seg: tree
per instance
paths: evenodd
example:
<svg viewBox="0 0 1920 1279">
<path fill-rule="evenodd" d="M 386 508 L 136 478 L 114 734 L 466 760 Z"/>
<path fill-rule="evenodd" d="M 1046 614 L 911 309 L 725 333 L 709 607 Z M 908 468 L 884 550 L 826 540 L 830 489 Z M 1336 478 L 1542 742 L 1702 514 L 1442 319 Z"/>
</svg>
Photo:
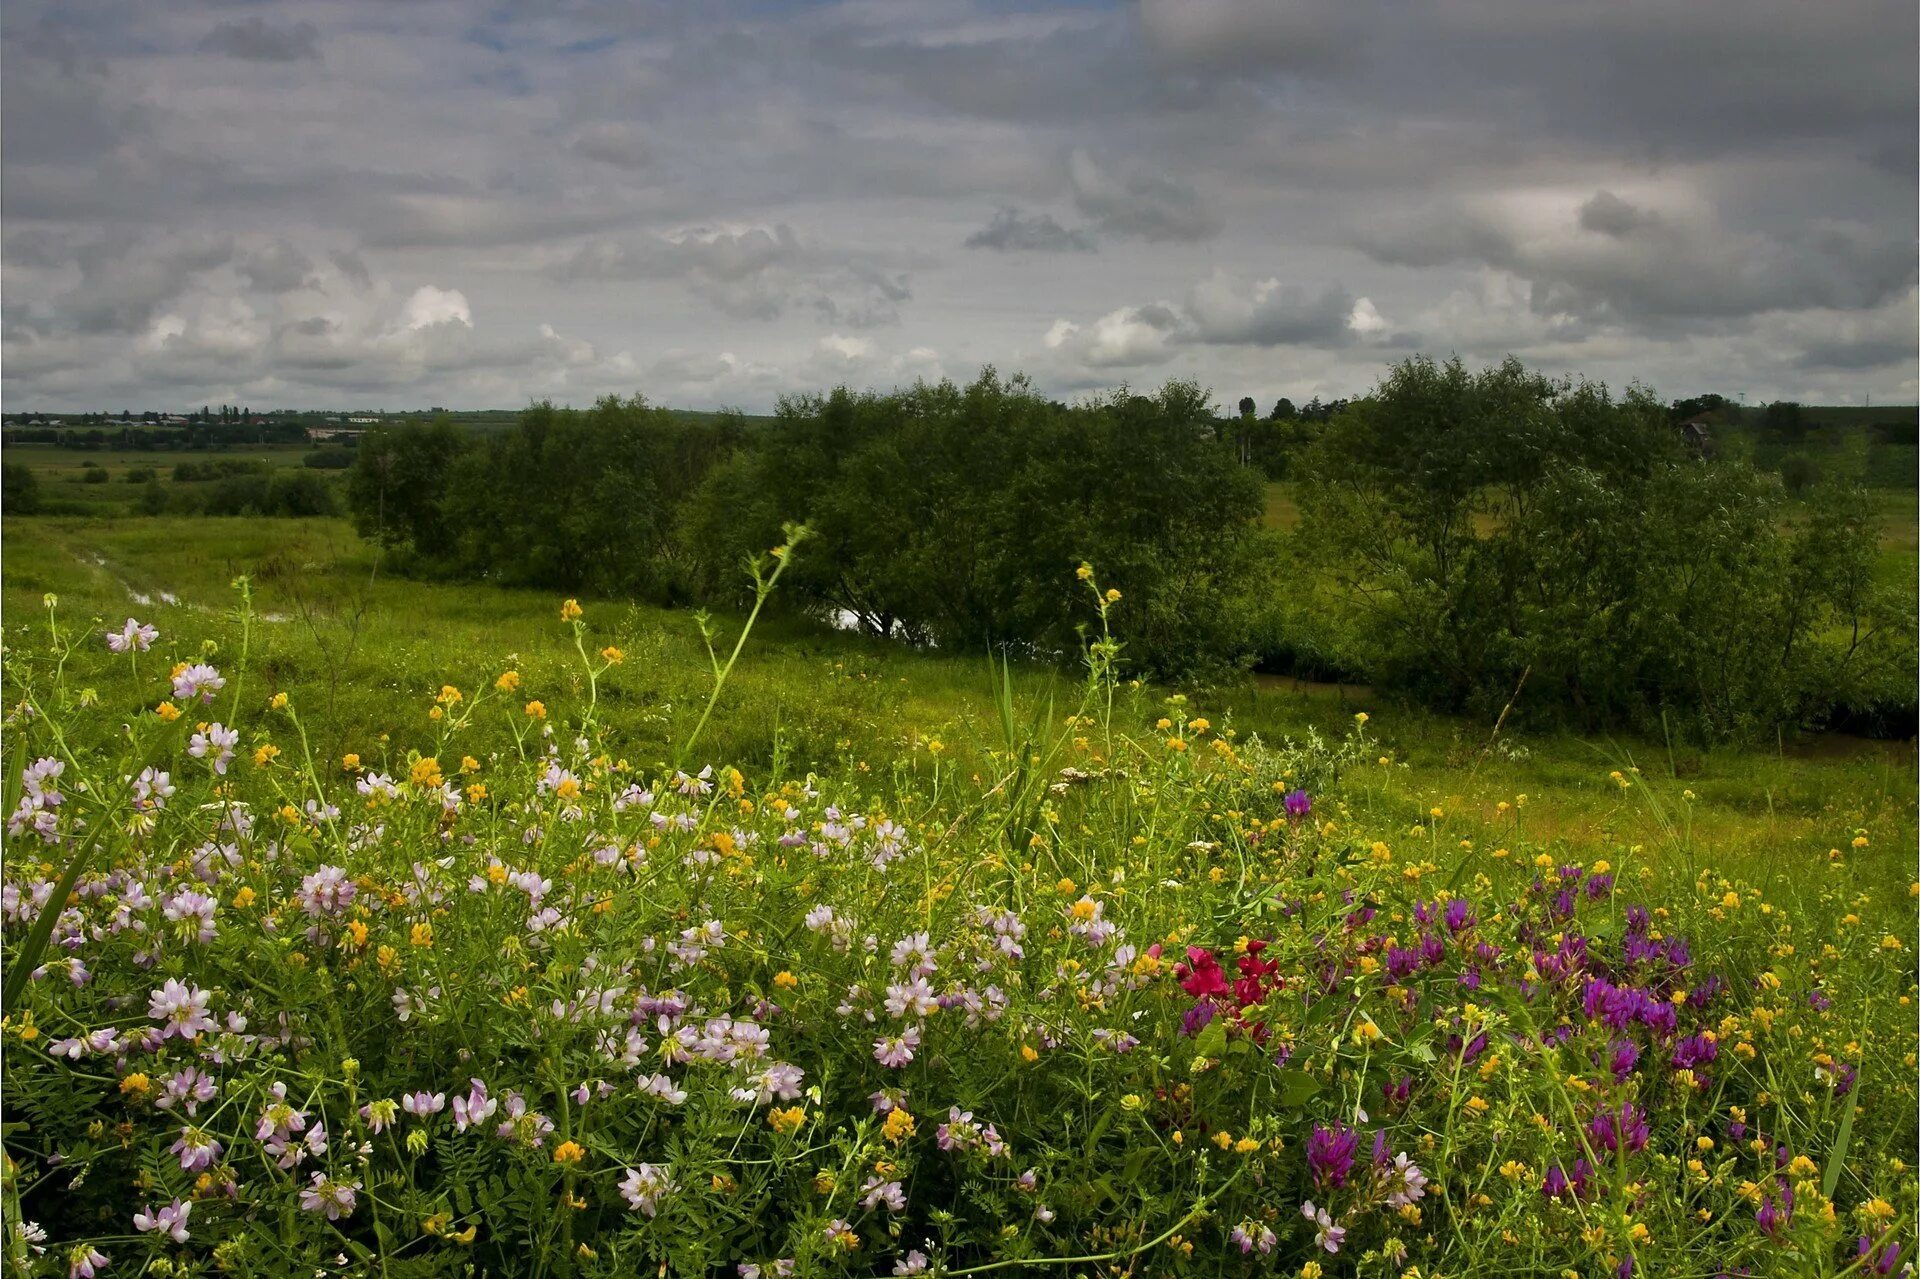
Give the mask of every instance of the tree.
<svg viewBox="0 0 1920 1279">
<path fill-rule="evenodd" d="M 1797 402 L 1785 401 L 1776 401 L 1769 404 L 1764 411 L 1763 424 L 1767 432 L 1784 441 L 1795 444 L 1805 437 L 1805 423 L 1801 407 Z"/>
<path fill-rule="evenodd" d="M 1288 398 L 1282 396 L 1275 404 L 1270 414 L 1270 419 L 1276 421 L 1288 421 L 1294 419 L 1297 415 L 1297 411 L 1292 401 Z"/>
<path fill-rule="evenodd" d="M 438 422 L 424 427 L 382 428 L 369 432 L 360 445 L 348 487 L 348 505 L 360 534 L 391 546 L 409 545 L 424 556 L 444 555 L 453 545 L 454 531 L 442 510 L 454 464 L 469 445 L 465 435 L 448 423 Z"/>
<path fill-rule="evenodd" d="M 1256 401 L 1249 395 L 1240 399 L 1238 407 L 1241 419 L 1250 419 L 1254 417 L 1257 411 Z"/>
</svg>

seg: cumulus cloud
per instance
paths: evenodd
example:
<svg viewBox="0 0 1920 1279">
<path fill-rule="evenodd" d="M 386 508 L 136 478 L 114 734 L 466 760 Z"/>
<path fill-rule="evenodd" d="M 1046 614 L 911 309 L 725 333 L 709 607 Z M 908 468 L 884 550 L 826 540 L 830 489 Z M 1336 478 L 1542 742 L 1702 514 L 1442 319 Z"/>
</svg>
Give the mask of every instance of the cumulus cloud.
<svg viewBox="0 0 1920 1279">
<path fill-rule="evenodd" d="M 1166 363 L 1182 349 L 1228 346 L 1259 348 L 1342 348 L 1385 340 L 1388 326 L 1372 301 L 1336 286 L 1314 289 L 1286 284 L 1274 278 L 1245 282 L 1218 271 L 1191 286 L 1183 302 L 1161 302 L 1119 308 L 1084 326 L 1065 319 L 1056 320 L 1043 337 L 1043 346 L 1061 359 L 1088 368 L 1130 368 Z"/>
<path fill-rule="evenodd" d="M 1459 263 L 1492 266 L 1529 282 L 1537 309 L 1628 323 L 1666 324 L 1686 320 L 1728 321 L 1779 310 L 1872 308 L 1910 288 L 1916 278 L 1912 246 L 1887 229 L 1844 220 L 1820 220 L 1779 229 L 1741 230 L 1726 225 L 1712 209 L 1684 201 L 1668 209 L 1636 204 L 1606 189 L 1583 196 L 1576 191 L 1531 188 L 1367 220 L 1355 233 L 1355 243 L 1379 263 L 1420 267 Z"/>
</svg>

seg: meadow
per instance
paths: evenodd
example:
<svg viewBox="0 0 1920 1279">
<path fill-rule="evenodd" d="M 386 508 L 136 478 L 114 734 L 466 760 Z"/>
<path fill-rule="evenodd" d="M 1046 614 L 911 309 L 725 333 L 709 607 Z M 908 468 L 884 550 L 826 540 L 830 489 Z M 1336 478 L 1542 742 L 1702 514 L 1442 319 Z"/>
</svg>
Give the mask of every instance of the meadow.
<svg viewBox="0 0 1920 1279">
<path fill-rule="evenodd" d="M 1784 733 L 1763 748 L 1528 732 L 1380 703 L 1368 689 L 1277 681 L 1175 690 L 1138 682 L 1107 635 L 1129 585 L 1083 569 L 1087 648 L 1066 668 L 899 647 L 777 611 L 747 621 L 463 582 L 398 581 L 343 521 L 31 518 L 4 523 L 9 855 L 5 891 L 8 1258 L 18 1273 L 943 1274 L 1063 1267 L 1084 1274 L 1887 1275 L 1911 1258 L 1915 1201 L 1914 746 Z M 778 600 L 784 558 L 761 559 L 762 595 Z"/>
</svg>

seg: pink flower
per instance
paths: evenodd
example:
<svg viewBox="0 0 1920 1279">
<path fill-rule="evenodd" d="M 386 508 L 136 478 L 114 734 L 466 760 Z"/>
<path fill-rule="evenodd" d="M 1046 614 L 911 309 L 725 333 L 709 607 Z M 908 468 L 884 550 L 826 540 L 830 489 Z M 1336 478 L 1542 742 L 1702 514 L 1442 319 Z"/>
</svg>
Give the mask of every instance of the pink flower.
<svg viewBox="0 0 1920 1279">
<path fill-rule="evenodd" d="M 668 1170 L 649 1163 L 642 1163 L 636 1168 L 628 1170 L 618 1189 L 632 1210 L 641 1212 L 649 1218 L 656 1216 L 659 1201 L 675 1189 Z"/>
<path fill-rule="evenodd" d="M 881 1065 L 891 1068 L 900 1068 L 911 1062 L 921 1041 L 921 1033 L 918 1026 L 910 1026 L 899 1036 L 883 1037 L 875 1040 L 873 1056 Z"/>
<path fill-rule="evenodd" d="M 149 1017 L 164 1023 L 162 1038 L 177 1036 L 189 1039 L 205 1031 L 216 1029 L 216 1024 L 207 1014 L 209 992 L 191 988 L 174 979 L 168 979 L 163 987 L 150 993 Z"/>
<path fill-rule="evenodd" d="M 216 692 L 224 687 L 225 681 L 215 668 L 205 663 L 198 663 L 189 666 L 172 678 L 173 696 L 184 701 L 197 696 L 204 702 L 211 703 Z"/>
<path fill-rule="evenodd" d="M 336 1182 L 322 1172 L 316 1171 L 311 1174 L 311 1184 L 300 1192 L 300 1207 L 307 1212 L 324 1212 L 330 1222 L 353 1213 L 357 1202 L 356 1195 L 360 1183 Z"/>
<path fill-rule="evenodd" d="M 135 1228 L 141 1232 L 159 1232 L 167 1234 L 177 1243 L 184 1243 L 189 1239 L 188 1221 L 193 1205 L 175 1198 L 172 1203 L 156 1212 L 145 1210 L 136 1212 L 133 1217 Z"/>
<path fill-rule="evenodd" d="M 106 643 L 113 653 L 125 653 L 131 651 L 146 652 L 159 633 L 153 626 L 141 623 L 130 617 L 119 631 L 109 630 L 105 632 Z"/>
</svg>

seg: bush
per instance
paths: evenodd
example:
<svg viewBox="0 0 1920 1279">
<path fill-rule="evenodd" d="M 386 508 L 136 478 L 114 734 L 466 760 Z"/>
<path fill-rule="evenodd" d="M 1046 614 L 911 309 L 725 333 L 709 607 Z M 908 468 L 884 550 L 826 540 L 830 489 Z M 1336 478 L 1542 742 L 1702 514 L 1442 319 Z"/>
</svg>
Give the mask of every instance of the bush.
<svg viewBox="0 0 1920 1279">
<path fill-rule="evenodd" d="M 1353 406 L 1309 455 L 1301 491 L 1302 543 L 1358 612 L 1362 665 L 1374 679 L 1445 706 L 1494 715 L 1524 686 L 1528 703 L 1568 709 L 1591 721 L 1625 718 L 1651 722 L 1671 707 L 1716 736 L 1817 720 L 1836 699 L 1851 669 L 1912 651 L 1887 621 L 1889 602 L 1869 590 L 1875 539 L 1858 493 L 1835 490 L 1812 505 L 1813 519 L 1788 529 L 1778 484 L 1742 462 L 1694 460 L 1675 441 L 1662 408 L 1639 389 L 1615 402 L 1602 385 L 1555 383 L 1511 362 L 1473 375 L 1459 364 L 1414 359 L 1394 369 L 1372 397 Z"/>
<path fill-rule="evenodd" d="M 110 474 L 106 468 L 90 464 L 83 468 L 82 475 L 83 482 L 89 484 L 104 484 L 110 481 Z"/>
<path fill-rule="evenodd" d="M 42 497 L 38 477 L 29 466 L 9 462 L 0 464 L 0 510 L 12 515 L 30 515 L 39 513 L 42 507 Z"/>
</svg>

